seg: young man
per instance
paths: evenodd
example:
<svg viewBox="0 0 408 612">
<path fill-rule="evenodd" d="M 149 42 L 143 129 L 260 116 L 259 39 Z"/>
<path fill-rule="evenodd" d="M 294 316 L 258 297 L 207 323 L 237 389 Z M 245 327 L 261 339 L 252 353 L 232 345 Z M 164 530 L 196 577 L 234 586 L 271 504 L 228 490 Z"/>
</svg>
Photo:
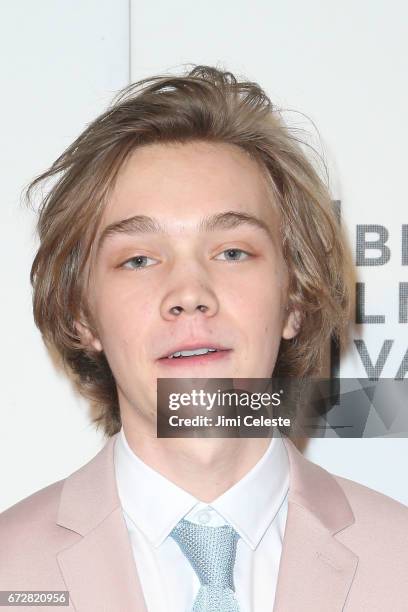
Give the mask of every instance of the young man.
<svg viewBox="0 0 408 612">
<path fill-rule="evenodd" d="M 255 83 L 239 82 L 233 75 L 208 67 L 197 67 L 183 77 L 154 77 L 130 86 L 105 114 L 96 119 L 46 173 L 33 182 L 58 177 L 42 205 L 39 221 L 40 246 L 32 268 L 35 319 L 48 346 L 57 350 L 82 392 L 91 399 L 108 440 L 97 456 L 76 472 L 21 501 L 0 516 L 0 590 L 69 590 L 69 609 L 78 612 L 201 612 L 395 611 L 408 610 L 408 508 L 361 485 L 329 473 L 305 459 L 290 441 L 277 434 L 271 438 L 157 438 L 156 433 L 156 391 L 158 378 L 267 378 L 272 375 L 304 377 L 320 372 L 325 345 L 332 334 L 342 339 L 349 314 L 348 256 L 325 186 L 263 91 Z M 200 349 L 218 349 L 203 355 L 168 358 L 178 351 Z"/>
</svg>

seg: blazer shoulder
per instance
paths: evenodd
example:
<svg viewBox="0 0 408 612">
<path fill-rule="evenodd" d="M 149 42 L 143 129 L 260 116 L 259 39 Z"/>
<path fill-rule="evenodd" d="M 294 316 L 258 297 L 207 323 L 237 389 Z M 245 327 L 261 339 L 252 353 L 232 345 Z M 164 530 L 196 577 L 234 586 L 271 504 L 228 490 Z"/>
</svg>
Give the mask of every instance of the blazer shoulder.
<svg viewBox="0 0 408 612">
<path fill-rule="evenodd" d="M 358 505 L 361 504 L 368 504 L 376 508 L 385 508 L 390 511 L 401 515 L 402 518 L 408 518 L 408 506 L 400 502 L 389 496 L 358 482 L 338 475 L 332 474 L 333 476 L 349 499 Z"/>
<path fill-rule="evenodd" d="M 347 498 L 355 518 L 355 527 L 368 533 L 378 533 L 381 540 L 382 536 L 400 541 L 402 538 L 407 546 L 408 542 L 408 506 L 380 492 L 355 481 L 336 475 L 332 474 Z"/>
<path fill-rule="evenodd" d="M 65 478 L 49 485 L 35 492 L 11 506 L 0 514 L 0 539 L 9 538 L 18 534 L 22 535 L 26 529 L 32 530 L 34 528 L 38 529 L 40 525 L 56 521 L 60 497 Z"/>
<path fill-rule="evenodd" d="M 19 590 L 49 588 L 52 584 L 57 590 L 63 588 L 60 578 L 60 573 L 56 560 L 56 554 L 64 548 L 76 542 L 80 536 L 74 532 L 60 527 L 57 522 L 62 490 L 66 477 L 39 490 L 18 502 L 0 514 L 0 589 L 6 590 L 11 588 Z"/>
</svg>

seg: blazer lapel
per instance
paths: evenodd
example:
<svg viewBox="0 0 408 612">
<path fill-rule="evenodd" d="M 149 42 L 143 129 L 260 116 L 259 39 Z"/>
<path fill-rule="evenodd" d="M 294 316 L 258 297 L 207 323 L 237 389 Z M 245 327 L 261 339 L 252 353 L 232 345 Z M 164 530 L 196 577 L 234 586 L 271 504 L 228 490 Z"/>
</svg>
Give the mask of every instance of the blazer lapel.
<svg viewBox="0 0 408 612">
<path fill-rule="evenodd" d="M 132 550 L 117 491 L 114 470 L 113 449 L 117 434 L 110 438 L 100 452 L 88 463 L 66 479 L 62 491 L 57 522 L 59 526 L 79 534 L 78 541 L 58 552 L 57 560 L 69 593 L 71 605 L 78 612 L 88 612 L 92 610 L 107 612 L 122 610 L 129 612 L 148 612 L 134 561 Z"/>
<path fill-rule="evenodd" d="M 69 594 L 72 607 L 77 612 L 126 610 L 126 612 L 148 612 L 134 561 L 132 550 L 116 487 L 113 452 L 116 433 L 92 460 L 67 478 L 63 485 L 57 521 L 57 525 L 79 535 L 76 541 L 58 552 L 57 560 Z M 346 497 L 335 479 L 322 468 L 307 460 L 287 438 L 283 438 L 290 460 L 290 478 L 288 511 L 273 612 L 297 612 L 301 610 L 313 610 L 317 612 L 337 612 L 342 611 L 357 568 L 358 558 L 351 550 L 334 538 L 335 534 L 353 524 L 354 517 Z"/>
<path fill-rule="evenodd" d="M 297 612 L 301 610 L 312 610 L 316 612 L 338 612 L 344 609 L 345 602 L 356 572 L 358 557 L 348 548 L 332 536 L 354 523 L 354 516 L 346 497 L 337 482 L 327 471 L 307 460 L 288 439 L 284 438 L 290 462 L 290 478 L 287 519 L 283 543 L 274 608 L 273 612 Z"/>
</svg>

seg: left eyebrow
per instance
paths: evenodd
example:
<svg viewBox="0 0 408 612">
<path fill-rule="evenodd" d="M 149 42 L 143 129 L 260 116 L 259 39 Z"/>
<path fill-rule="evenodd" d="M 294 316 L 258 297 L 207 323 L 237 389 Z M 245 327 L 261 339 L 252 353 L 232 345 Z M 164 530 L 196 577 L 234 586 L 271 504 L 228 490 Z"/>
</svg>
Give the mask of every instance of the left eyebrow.
<svg viewBox="0 0 408 612">
<path fill-rule="evenodd" d="M 224 229 L 233 229 L 240 226 L 246 225 L 254 227 L 266 233 L 273 243 L 274 238 L 271 229 L 267 223 L 255 215 L 231 210 L 225 212 L 203 217 L 196 225 L 197 231 L 211 232 Z M 166 227 L 159 222 L 156 218 L 144 215 L 136 215 L 111 224 L 105 227 L 99 238 L 96 251 L 99 252 L 106 240 L 111 237 L 120 234 L 132 235 L 146 233 L 163 233 L 168 234 Z"/>
</svg>

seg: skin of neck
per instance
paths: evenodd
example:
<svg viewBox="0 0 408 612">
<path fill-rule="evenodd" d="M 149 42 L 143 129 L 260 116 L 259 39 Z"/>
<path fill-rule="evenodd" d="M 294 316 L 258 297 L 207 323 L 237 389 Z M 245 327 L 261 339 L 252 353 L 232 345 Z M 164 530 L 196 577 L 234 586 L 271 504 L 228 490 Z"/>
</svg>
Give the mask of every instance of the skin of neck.
<svg viewBox="0 0 408 612">
<path fill-rule="evenodd" d="M 230 488 L 246 475 L 265 453 L 270 443 L 270 438 L 156 438 L 156 431 L 152 431 L 147 423 L 124 413 L 121 418 L 125 436 L 131 450 L 147 465 L 202 502 L 210 503 Z"/>
</svg>

